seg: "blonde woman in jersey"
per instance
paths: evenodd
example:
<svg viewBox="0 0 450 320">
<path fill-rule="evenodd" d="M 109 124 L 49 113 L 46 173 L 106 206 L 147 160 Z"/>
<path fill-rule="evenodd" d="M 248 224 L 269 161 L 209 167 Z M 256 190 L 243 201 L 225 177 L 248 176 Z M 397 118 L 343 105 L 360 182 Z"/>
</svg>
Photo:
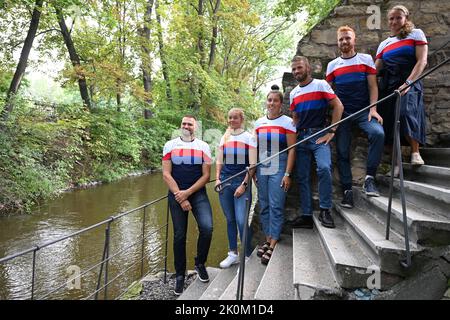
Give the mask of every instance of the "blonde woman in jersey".
<svg viewBox="0 0 450 320">
<path fill-rule="evenodd" d="M 226 179 L 243 171 L 247 167 L 256 163 L 256 140 L 253 135 L 244 130 L 244 125 L 245 119 L 243 110 L 238 108 L 232 108 L 228 113 L 228 128 L 225 133 L 220 142 L 217 154 L 216 171 L 216 186 Z M 246 198 L 251 205 L 251 188 L 249 184 L 250 177 L 245 172 L 223 185 L 219 193 L 219 197 L 220 203 L 227 221 L 227 233 L 229 245 L 229 251 L 227 256 L 220 264 L 220 268 L 229 268 L 231 265 L 239 263 L 238 247 L 237 242 L 237 230 L 239 230 L 241 241 L 243 236 L 244 228 L 247 224 L 246 217 Z M 248 227 L 248 235 L 245 247 L 245 252 L 246 258 L 250 256 L 252 251 L 251 244 L 251 229 Z"/>
</svg>

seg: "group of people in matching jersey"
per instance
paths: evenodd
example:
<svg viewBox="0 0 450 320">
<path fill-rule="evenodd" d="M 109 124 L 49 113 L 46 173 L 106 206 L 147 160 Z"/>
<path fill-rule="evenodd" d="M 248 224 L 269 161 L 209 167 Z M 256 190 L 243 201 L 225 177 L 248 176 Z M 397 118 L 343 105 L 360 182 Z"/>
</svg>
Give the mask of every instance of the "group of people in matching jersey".
<svg viewBox="0 0 450 320">
<path fill-rule="evenodd" d="M 311 73 L 311 65 L 306 57 L 296 55 L 291 62 L 292 73 L 299 84 L 290 92 L 290 107 L 292 118 L 282 113 L 283 95 L 277 86 L 273 86 L 266 99 L 266 115 L 256 121 L 252 133 L 245 130 L 245 115 L 243 109 L 235 108 L 228 111 L 228 128 L 222 137 L 216 155 L 216 186 L 219 190 L 220 203 L 227 222 L 227 231 L 229 252 L 220 265 L 221 269 L 239 263 L 238 244 L 238 232 L 242 240 L 244 228 L 248 228 L 247 242 L 243 244 L 246 257 L 250 256 L 253 250 L 251 244 L 252 232 L 246 221 L 246 200 L 251 201 L 252 192 L 250 179 L 254 179 L 258 192 L 259 216 L 265 239 L 257 248 L 257 255 L 264 265 L 269 262 L 279 240 L 284 220 L 284 209 L 286 194 L 292 184 L 291 179 L 294 174 L 299 185 L 301 213 L 296 219 L 286 222 L 295 228 L 313 228 L 313 211 L 310 175 L 313 156 L 316 164 L 320 212 L 317 218 L 324 227 L 335 228 L 331 211 L 332 205 L 332 168 L 330 142 L 336 137 L 337 166 L 342 190 L 341 207 L 353 208 L 352 177 L 350 156 L 352 127 L 356 125 L 367 135 L 369 143 L 366 170 L 363 189 L 367 196 L 379 196 L 375 178 L 385 146 L 391 146 L 393 139 L 394 111 L 395 99 L 386 100 L 382 105 L 375 105 L 375 101 L 401 89 L 402 98 L 400 117 L 401 140 L 411 145 L 411 165 L 424 165 L 418 146 L 425 144 L 425 115 L 422 83 L 418 82 L 407 88 L 423 71 L 427 62 L 427 40 L 421 29 L 415 29 L 404 6 L 395 6 L 387 13 L 391 35 L 378 46 L 375 64 L 371 55 L 355 52 L 356 38 L 355 31 L 346 25 L 337 29 L 337 42 L 341 55 L 328 64 L 325 80 L 313 79 Z M 199 234 L 195 267 L 200 281 L 207 282 L 209 278 L 205 265 L 212 237 L 212 212 L 205 187 L 210 178 L 211 154 L 208 144 L 194 137 L 196 122 L 195 116 L 189 115 L 182 118 L 181 136 L 166 143 L 163 153 L 163 177 L 169 188 L 169 203 L 174 230 L 174 255 L 176 275 L 175 295 L 183 292 L 186 263 L 186 237 L 188 212 L 192 211 L 198 225 Z M 371 104 L 371 108 L 332 128 L 284 152 L 279 152 L 329 126 L 328 115 L 331 107 L 331 125 Z M 255 168 L 246 171 L 258 162 L 262 163 Z M 393 174 L 399 174 L 396 167 Z"/>
</svg>

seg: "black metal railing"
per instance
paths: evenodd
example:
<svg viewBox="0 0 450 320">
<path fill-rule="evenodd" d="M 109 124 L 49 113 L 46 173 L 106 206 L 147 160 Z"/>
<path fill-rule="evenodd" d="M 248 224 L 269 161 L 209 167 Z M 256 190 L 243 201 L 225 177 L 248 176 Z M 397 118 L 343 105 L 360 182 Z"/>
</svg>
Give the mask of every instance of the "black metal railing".
<svg viewBox="0 0 450 320">
<path fill-rule="evenodd" d="M 406 262 L 402 259 L 399 263 L 405 267 L 411 267 L 411 255 L 409 243 L 409 232 L 407 223 L 406 200 L 405 202 L 404 182 L 403 169 L 401 156 L 400 135 L 400 124 L 399 120 L 401 100 L 401 93 L 450 61 L 449 57 L 424 73 L 401 90 L 397 90 L 385 97 L 369 105 L 341 120 L 336 122 L 309 136 L 257 163 L 248 167 L 240 172 L 226 179 L 215 187 L 216 193 L 229 181 L 247 172 L 247 173 L 263 164 L 268 162 L 295 147 L 328 131 L 332 128 L 359 115 L 380 103 L 397 96 L 395 117 L 394 140 L 391 173 L 391 177 L 389 193 L 389 202 L 386 226 L 386 239 L 389 240 L 390 230 L 390 221 L 392 198 L 393 194 L 394 170 L 395 163 L 399 163 L 400 183 L 400 190 L 402 205 L 406 258 Z M 245 274 L 245 245 L 241 245 L 241 250 L 240 267 L 238 277 L 238 283 L 236 297 L 237 300 L 242 300 Z M 246 223 L 243 234 L 243 242 L 247 237 L 247 230 L 249 226 L 249 206 L 247 201 Z M 248 187 L 251 187 L 252 179 L 249 179 L 249 183 Z"/>
<path fill-rule="evenodd" d="M 154 251 L 162 249 L 161 245 L 145 253 L 145 240 L 165 228 L 165 239 L 163 243 L 165 247 L 164 256 L 164 283 L 167 283 L 168 232 L 169 206 L 167 202 L 166 219 L 165 224 L 154 230 L 146 234 L 146 222 L 147 208 L 148 208 L 168 198 L 164 196 L 135 208 L 111 217 L 108 219 L 78 231 L 40 245 L 36 245 L 30 248 L 0 259 L 0 264 L 3 264 L 28 254 L 32 253 L 31 290 L 31 300 L 35 300 L 36 287 L 35 283 L 37 262 L 36 261 L 38 251 L 44 248 L 63 241 L 86 233 L 102 226 L 106 225 L 105 232 L 102 258 L 100 262 L 91 266 L 73 278 L 58 285 L 50 291 L 40 297 L 36 298 L 39 300 L 48 298 L 53 294 L 59 291 L 75 280 L 95 270 L 100 267 L 95 291 L 83 299 L 89 299 L 93 297 L 97 301 L 99 293 L 103 290 L 103 299 L 108 299 L 108 288 L 111 284 L 124 275 L 139 262 L 141 263 L 140 268 L 140 277 L 144 278 L 144 262 Z M 142 233 L 137 240 L 111 255 L 110 253 L 111 233 L 111 227 L 113 223 L 128 215 L 142 211 Z M 140 259 L 131 263 L 132 264 L 112 279 L 109 279 L 109 263 L 113 258 L 118 256 L 133 247 L 141 244 L 141 250 Z M 127 292 L 128 287 L 115 298 L 118 299 Z"/>
</svg>

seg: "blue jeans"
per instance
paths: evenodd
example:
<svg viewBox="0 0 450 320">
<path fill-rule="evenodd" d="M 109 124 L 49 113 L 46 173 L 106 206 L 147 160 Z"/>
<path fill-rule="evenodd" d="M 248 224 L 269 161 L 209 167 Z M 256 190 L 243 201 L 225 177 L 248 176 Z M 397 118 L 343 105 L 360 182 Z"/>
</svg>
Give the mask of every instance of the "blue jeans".
<svg viewBox="0 0 450 320">
<path fill-rule="evenodd" d="M 219 192 L 219 200 L 227 222 L 227 233 L 229 245 L 229 249 L 232 251 L 237 250 L 237 229 L 238 227 L 240 236 L 242 244 L 244 227 L 246 224 L 245 217 L 246 219 L 246 198 L 249 202 L 249 206 L 251 206 L 252 197 L 250 185 L 247 189 L 240 197 L 236 198 L 234 194 L 236 190 L 241 184 L 243 180 L 243 177 L 237 177 L 224 184 L 223 190 Z M 252 252 L 251 241 L 252 235 L 252 231 L 250 227 L 247 227 L 247 242 L 245 248 L 245 255 L 250 256 Z M 225 180 L 227 176 L 221 174 L 220 179 L 221 181 Z"/>
<path fill-rule="evenodd" d="M 329 144 L 327 145 L 314 143 L 317 139 L 326 134 L 324 133 L 302 144 L 296 146 L 296 169 L 300 192 L 301 208 L 304 216 L 312 216 L 313 212 L 312 203 L 312 196 L 310 178 L 311 164 L 312 156 L 314 156 L 316 162 L 318 179 L 319 199 L 320 208 L 325 209 L 331 209 L 332 205 L 332 188 L 331 165 L 331 152 Z M 320 130 L 310 129 L 306 129 L 306 131 L 300 131 L 297 137 L 298 142 Z"/>
<path fill-rule="evenodd" d="M 352 186 L 352 177 L 350 157 L 351 133 L 352 125 L 356 124 L 367 134 L 369 143 L 366 172 L 367 174 L 375 177 L 377 169 L 380 163 L 384 146 L 384 131 L 382 125 L 378 123 L 376 119 L 372 119 L 369 123 L 368 118 L 368 111 L 339 125 L 336 134 L 337 157 L 337 161 L 340 178 L 340 180 L 343 190 L 350 190 Z M 344 114 L 343 118 L 349 115 L 348 114 Z"/>
<path fill-rule="evenodd" d="M 287 161 L 287 154 L 283 153 L 278 157 L 278 161 L 269 162 L 261 165 L 257 168 L 257 177 L 258 197 L 260 208 L 260 219 L 263 231 L 266 236 L 275 240 L 279 240 L 284 220 L 284 207 L 286 196 L 286 192 L 280 186 L 286 169 Z M 267 169 L 271 167 L 273 169 Z"/>
<path fill-rule="evenodd" d="M 205 189 L 203 189 L 191 195 L 188 199 L 192 207 L 192 211 L 195 219 L 196 219 L 199 231 L 199 235 L 197 243 L 197 255 L 195 258 L 195 265 L 202 264 L 206 262 L 211 242 L 213 226 L 211 206 Z M 168 198 L 173 225 L 174 233 L 174 240 L 173 244 L 175 271 L 177 276 L 185 275 L 186 265 L 186 237 L 188 222 L 188 212 L 184 211 L 175 199 L 175 196 L 169 191 Z"/>
</svg>

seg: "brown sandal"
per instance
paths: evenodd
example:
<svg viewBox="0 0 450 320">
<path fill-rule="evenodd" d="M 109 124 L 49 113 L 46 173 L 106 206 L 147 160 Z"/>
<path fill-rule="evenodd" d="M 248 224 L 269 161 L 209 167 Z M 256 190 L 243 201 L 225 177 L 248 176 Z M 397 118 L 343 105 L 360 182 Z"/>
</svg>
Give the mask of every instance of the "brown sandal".
<svg viewBox="0 0 450 320">
<path fill-rule="evenodd" d="M 268 242 L 266 242 L 261 245 L 260 246 L 257 251 L 257 256 L 261 258 L 266 252 L 270 247 L 270 243 Z"/>
<path fill-rule="evenodd" d="M 271 247 L 270 246 L 261 258 L 261 263 L 267 265 L 271 258 L 274 248 Z"/>
</svg>

